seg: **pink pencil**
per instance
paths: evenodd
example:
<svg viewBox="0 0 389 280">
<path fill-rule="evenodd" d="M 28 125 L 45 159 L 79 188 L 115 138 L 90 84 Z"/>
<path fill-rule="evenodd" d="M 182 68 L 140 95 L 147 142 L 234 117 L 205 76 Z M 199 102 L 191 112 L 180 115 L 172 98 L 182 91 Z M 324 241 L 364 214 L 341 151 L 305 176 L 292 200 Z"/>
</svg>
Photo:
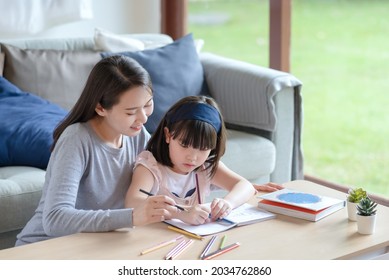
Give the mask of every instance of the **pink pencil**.
<svg viewBox="0 0 389 280">
<path fill-rule="evenodd" d="M 182 241 L 170 250 L 165 257 L 165 259 L 170 259 L 172 255 L 176 252 L 182 247 L 185 245 L 186 241 L 184 240 L 182 240 Z"/>
<path fill-rule="evenodd" d="M 165 260 L 173 260 L 176 258 L 183 252 L 192 244 L 193 244 L 194 240 L 192 239 L 188 239 L 190 240 L 184 240 L 182 241 L 168 253 L 167 254 L 165 258 Z"/>
<path fill-rule="evenodd" d="M 193 239 L 189 239 L 181 249 L 180 247 L 180 251 L 179 249 L 175 254 L 170 257 L 171 260 L 174 260 L 175 259 L 181 254 L 188 248 L 189 248 L 190 245 L 194 243 L 194 240 Z"/>
</svg>

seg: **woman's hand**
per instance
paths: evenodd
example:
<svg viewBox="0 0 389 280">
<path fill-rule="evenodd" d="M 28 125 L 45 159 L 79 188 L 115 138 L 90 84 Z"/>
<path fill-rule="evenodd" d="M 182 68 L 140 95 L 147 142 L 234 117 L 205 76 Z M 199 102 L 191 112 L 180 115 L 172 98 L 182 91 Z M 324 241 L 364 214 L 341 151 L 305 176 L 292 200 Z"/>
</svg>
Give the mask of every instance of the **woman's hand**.
<svg viewBox="0 0 389 280">
<path fill-rule="evenodd" d="M 254 187 L 256 191 L 272 192 L 275 191 L 285 188 L 282 185 L 270 182 L 268 183 L 260 185 L 258 184 L 253 184 Z"/>
<path fill-rule="evenodd" d="M 175 203 L 173 199 L 166 196 L 160 195 L 155 196 L 151 196 L 146 199 L 144 203 L 133 209 L 133 226 L 139 226 L 162 221 L 172 218 L 172 213 L 176 213 L 178 210 L 175 206 L 174 207 Z"/>
<path fill-rule="evenodd" d="M 209 208 L 199 204 L 185 209 L 189 210 L 185 212 L 181 211 L 176 217 L 186 223 L 193 225 L 198 225 L 203 224 L 208 221 L 209 217 Z"/>
<path fill-rule="evenodd" d="M 211 219 L 214 221 L 218 219 L 226 217 L 232 210 L 233 209 L 231 205 L 231 203 L 224 199 L 220 198 L 216 198 L 212 201 L 211 206 Z"/>
</svg>

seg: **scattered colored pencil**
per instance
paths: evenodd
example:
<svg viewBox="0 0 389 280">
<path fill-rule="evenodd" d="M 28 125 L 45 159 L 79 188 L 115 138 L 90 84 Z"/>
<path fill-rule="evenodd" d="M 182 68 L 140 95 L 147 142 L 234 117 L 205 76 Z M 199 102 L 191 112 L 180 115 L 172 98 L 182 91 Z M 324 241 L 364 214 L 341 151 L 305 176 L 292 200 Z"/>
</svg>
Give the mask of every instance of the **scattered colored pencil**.
<svg viewBox="0 0 389 280">
<path fill-rule="evenodd" d="M 203 251 L 200 256 L 200 259 L 204 257 L 209 251 L 214 242 L 217 237 L 215 234 L 214 237 L 213 235 Z"/>
<path fill-rule="evenodd" d="M 181 242 L 170 250 L 165 257 L 166 260 L 171 258 L 172 255 L 175 255 L 173 254 L 181 249 L 179 248 L 181 248 L 185 245 L 186 241 L 184 240 L 181 241 Z"/>
<path fill-rule="evenodd" d="M 183 247 L 177 252 L 172 256 L 171 257 L 170 259 L 173 260 L 175 259 L 180 255 L 187 249 L 190 248 L 188 247 L 194 243 L 194 240 L 193 239 L 189 239 L 184 246 L 185 247 Z"/>
<path fill-rule="evenodd" d="M 157 244 L 147 249 L 144 250 L 139 254 L 143 255 L 156 250 L 164 247 L 174 243 L 179 240 L 180 240 L 185 237 L 183 235 L 179 235 L 173 239 L 163 242 Z"/>
<path fill-rule="evenodd" d="M 202 258 L 204 260 L 209 260 L 216 257 L 228 252 L 240 246 L 240 244 L 241 243 L 237 242 L 235 243 L 234 243 L 222 248 L 223 249 L 218 249 L 218 250 L 207 255 Z"/>
<path fill-rule="evenodd" d="M 188 240 L 180 242 L 181 243 L 174 248 L 166 255 L 165 259 L 168 260 L 173 260 L 175 259 L 187 249 L 190 245 L 194 243 L 194 240 L 192 239 L 188 239 Z"/>
<path fill-rule="evenodd" d="M 172 226 L 168 226 L 168 229 L 172 230 L 179 233 L 183 234 L 196 239 L 202 240 L 203 238 L 202 236 L 188 232 L 184 230 L 182 230 Z"/>
<path fill-rule="evenodd" d="M 222 249 L 224 246 L 225 242 L 227 238 L 227 237 L 228 236 L 224 235 L 221 241 L 219 249 Z"/>
</svg>

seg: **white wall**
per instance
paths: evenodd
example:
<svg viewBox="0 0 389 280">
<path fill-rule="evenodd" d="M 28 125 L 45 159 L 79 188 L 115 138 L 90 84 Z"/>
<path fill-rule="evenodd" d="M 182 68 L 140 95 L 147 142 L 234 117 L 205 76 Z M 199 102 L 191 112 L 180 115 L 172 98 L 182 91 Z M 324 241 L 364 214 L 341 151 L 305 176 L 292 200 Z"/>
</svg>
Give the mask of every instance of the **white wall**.
<svg viewBox="0 0 389 280">
<path fill-rule="evenodd" d="M 30 37 L 72 37 L 93 36 L 94 29 L 97 27 L 116 33 L 160 33 L 160 0 L 92 0 L 93 19 L 81 20 L 56 26 L 34 34 L 5 34 L 0 32 L 0 38 L 17 38 L 21 37 L 25 38 Z M 13 0 L 0 0 L 0 8 L 2 17 L 7 15 L 2 8 L 3 3 L 7 5 L 5 1 L 15 1 Z M 21 15 L 27 11 L 20 11 Z"/>
</svg>

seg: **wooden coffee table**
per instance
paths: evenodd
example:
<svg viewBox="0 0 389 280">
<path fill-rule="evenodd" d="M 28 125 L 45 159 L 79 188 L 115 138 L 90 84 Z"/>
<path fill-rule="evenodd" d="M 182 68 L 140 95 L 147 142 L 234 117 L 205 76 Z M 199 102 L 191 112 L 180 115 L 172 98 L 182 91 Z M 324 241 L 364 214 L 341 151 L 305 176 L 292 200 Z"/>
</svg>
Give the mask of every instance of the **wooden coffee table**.
<svg viewBox="0 0 389 280">
<path fill-rule="evenodd" d="M 236 228 L 218 234 L 219 243 L 223 235 L 227 234 L 227 243 L 240 242 L 240 247 L 218 257 L 216 259 L 257 260 L 307 260 L 354 259 L 375 257 L 388 252 L 389 244 L 389 208 L 379 204 L 376 231 L 373 235 L 362 235 L 358 233 L 356 222 L 348 221 L 346 207 L 317 222 L 311 222 L 295 218 L 279 215 L 275 219 Z M 144 255 L 140 255 L 141 251 L 159 242 L 167 241 L 178 234 L 168 229 L 164 222 L 151 225 L 102 233 L 81 233 L 8 249 L 0 250 L 0 259 L 56 259 L 60 260 L 69 259 L 85 259 L 144 260 L 148 259 L 161 260 L 174 244 Z M 287 183 L 283 186 L 293 189 L 345 199 L 347 194 L 307 181 L 300 180 Z M 197 260 L 211 236 L 207 236 L 202 240 L 196 240 L 193 246 L 181 255 L 178 259 Z M 255 205 L 259 198 L 253 198 L 250 202 Z"/>
</svg>

